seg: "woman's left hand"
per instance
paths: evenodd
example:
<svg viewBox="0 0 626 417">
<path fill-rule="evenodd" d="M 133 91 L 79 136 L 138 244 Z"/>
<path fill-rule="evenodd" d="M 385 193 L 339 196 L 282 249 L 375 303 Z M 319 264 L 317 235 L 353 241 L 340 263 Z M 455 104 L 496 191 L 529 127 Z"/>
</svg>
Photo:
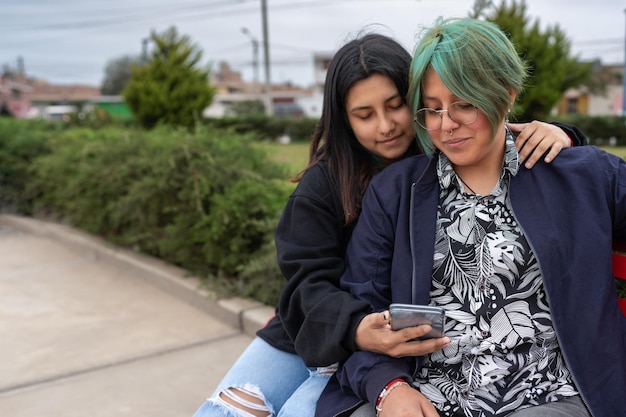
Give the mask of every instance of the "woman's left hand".
<svg viewBox="0 0 626 417">
<path fill-rule="evenodd" d="M 567 134 L 557 126 L 538 121 L 533 121 L 529 123 L 510 123 L 507 125 L 512 132 L 518 134 L 515 144 L 519 151 L 521 160 L 524 161 L 525 165 L 529 170 L 545 153 L 544 161 L 549 164 L 560 152 L 564 148 L 571 147 L 571 140 Z"/>
</svg>

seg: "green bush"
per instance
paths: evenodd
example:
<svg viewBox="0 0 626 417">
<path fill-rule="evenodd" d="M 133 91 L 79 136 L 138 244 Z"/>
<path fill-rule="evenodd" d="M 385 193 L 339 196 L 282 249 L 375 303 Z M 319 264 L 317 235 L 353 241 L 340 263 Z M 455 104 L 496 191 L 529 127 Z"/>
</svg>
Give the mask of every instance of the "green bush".
<svg viewBox="0 0 626 417">
<path fill-rule="evenodd" d="M 573 115 L 572 116 L 562 117 L 557 120 L 575 125 L 581 129 L 590 140 L 590 144 L 598 146 L 605 146 L 611 144 L 619 146 L 626 146 L 626 117 L 622 116 L 595 116 Z M 610 142 L 613 137 L 614 143 Z"/>
<path fill-rule="evenodd" d="M 29 167 L 35 157 L 51 152 L 49 144 L 50 138 L 54 136 L 62 126 L 41 122 L 26 121 L 9 118 L 0 118 L 0 206 L 3 212 L 31 214 L 31 203 L 24 191 L 29 181 Z"/>
<path fill-rule="evenodd" d="M 27 192 L 33 197 L 35 212 L 64 221 L 123 246 L 134 248 L 183 267 L 200 276 L 223 280 L 224 290 L 251 286 L 249 275 L 241 281 L 238 276 L 246 272 L 247 266 L 258 264 L 257 258 L 267 256 L 267 247 L 272 241 L 277 218 L 287 198 L 290 188 L 284 180 L 287 176 L 284 166 L 271 162 L 263 150 L 253 146 L 251 138 L 222 130 L 199 130 L 195 132 L 158 128 L 150 132 L 109 129 L 100 130 L 72 129 L 60 134 L 51 142 L 55 152 L 33 160 Z M 283 278 L 275 276 L 273 267 L 268 267 L 273 277 L 257 276 L 258 286 L 274 288 L 271 294 L 264 295 L 265 300 L 275 301 Z M 267 281 L 277 279 L 276 285 Z"/>
<path fill-rule="evenodd" d="M 236 117 L 214 118 L 208 118 L 203 120 L 203 124 L 211 129 L 230 129 L 234 132 L 242 134 L 252 135 L 255 140 L 274 140 L 285 134 L 289 136 L 293 142 L 307 142 L 311 139 L 317 120 L 310 118 L 287 118 L 270 117 L 260 114 Z"/>
</svg>

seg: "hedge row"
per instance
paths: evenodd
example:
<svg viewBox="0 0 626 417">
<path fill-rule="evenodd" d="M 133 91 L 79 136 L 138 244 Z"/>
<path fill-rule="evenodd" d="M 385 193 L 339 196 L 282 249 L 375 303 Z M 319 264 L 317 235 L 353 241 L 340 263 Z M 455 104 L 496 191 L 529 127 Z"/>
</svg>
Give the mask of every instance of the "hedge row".
<svg viewBox="0 0 626 417">
<path fill-rule="evenodd" d="M 199 122 L 210 131 L 214 129 L 227 129 L 239 134 L 249 135 L 256 140 L 273 140 L 286 135 L 294 142 L 309 142 L 318 119 L 303 117 L 296 118 L 292 117 L 271 117 L 261 114 L 236 117 L 212 118 L 204 118 Z M 114 119 L 105 112 L 100 110 L 85 114 L 80 118 L 75 115 L 71 117 L 69 126 L 76 127 L 83 127 L 99 129 L 108 126 L 131 128 L 137 124 L 131 120 L 120 121 Z"/>
<path fill-rule="evenodd" d="M 288 176 L 285 167 L 273 161 L 246 136 L 221 129 L 200 129 L 194 132 L 161 128 L 149 132 L 111 127 L 94 130 L 82 128 L 65 129 L 47 124 L 0 119 L 0 200 L 3 210 L 60 221 L 102 237 L 116 244 L 141 251 L 182 267 L 202 277 L 222 293 L 252 297 L 269 304 L 275 304 L 283 279 L 276 265 L 273 235 L 278 217 L 291 189 L 285 180 Z"/>
<path fill-rule="evenodd" d="M 581 129 L 590 140 L 590 144 L 598 146 L 626 146 L 626 117 L 622 116 L 593 116 L 571 115 L 573 116 L 561 117 L 558 120 L 575 125 Z"/>
</svg>

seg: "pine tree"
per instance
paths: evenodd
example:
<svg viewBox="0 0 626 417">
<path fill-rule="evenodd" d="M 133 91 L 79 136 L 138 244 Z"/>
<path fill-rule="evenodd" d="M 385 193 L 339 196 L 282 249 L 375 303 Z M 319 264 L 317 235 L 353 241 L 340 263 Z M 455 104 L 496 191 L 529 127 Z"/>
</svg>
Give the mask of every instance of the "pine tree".
<svg viewBox="0 0 626 417">
<path fill-rule="evenodd" d="M 592 69 L 592 63 L 582 63 L 570 55 L 570 42 L 558 25 L 548 27 L 542 32 L 538 18 L 531 24 L 526 14 L 526 5 L 523 0 L 519 5 L 514 0 L 509 7 L 504 1 L 485 18 L 497 24 L 511 39 L 520 55 L 529 65 L 530 75 L 523 93 L 518 99 L 513 113 L 517 120 L 528 121 L 536 119 L 545 120 L 566 90 L 583 85 L 590 80 Z"/>
<path fill-rule="evenodd" d="M 126 102 L 138 122 L 144 127 L 149 129 L 159 124 L 164 124 L 192 128 L 202 116 L 202 112 L 211 102 L 215 91 L 209 84 L 209 71 L 198 67 L 203 53 L 197 46 L 193 44 L 188 36 L 179 36 L 175 28 L 171 27 L 161 34 L 152 32 L 150 38 L 154 47 L 145 63 L 133 66 L 130 80 L 123 93 Z"/>
</svg>

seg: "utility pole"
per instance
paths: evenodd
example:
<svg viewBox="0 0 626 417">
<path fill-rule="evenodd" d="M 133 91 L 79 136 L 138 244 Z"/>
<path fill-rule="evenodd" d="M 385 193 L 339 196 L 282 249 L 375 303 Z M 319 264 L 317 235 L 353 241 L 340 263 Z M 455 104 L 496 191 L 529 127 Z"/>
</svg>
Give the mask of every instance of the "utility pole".
<svg viewBox="0 0 626 417">
<path fill-rule="evenodd" d="M 267 0 L 261 0 L 261 7 L 262 19 L 263 33 L 264 55 L 265 76 L 266 92 L 266 114 L 270 116 L 273 115 L 273 110 L 272 93 L 270 71 L 269 44 L 268 34 L 267 11 Z"/>
<path fill-rule="evenodd" d="M 144 38 L 142 39 L 141 58 L 141 64 L 144 65 L 147 63 L 148 59 L 148 44 L 149 40 L 148 38 Z"/>
<path fill-rule="evenodd" d="M 24 59 L 22 56 L 18 56 L 17 59 L 17 71 L 20 76 L 24 78 L 22 79 L 25 80 L 26 78 L 26 72 L 25 68 Z"/>
<path fill-rule="evenodd" d="M 254 84 L 256 85 L 258 81 L 258 46 L 259 42 L 251 33 L 246 27 L 242 27 L 241 32 L 247 36 L 248 36 L 251 41 L 253 49 L 253 59 L 252 63 L 254 72 Z"/>
</svg>

